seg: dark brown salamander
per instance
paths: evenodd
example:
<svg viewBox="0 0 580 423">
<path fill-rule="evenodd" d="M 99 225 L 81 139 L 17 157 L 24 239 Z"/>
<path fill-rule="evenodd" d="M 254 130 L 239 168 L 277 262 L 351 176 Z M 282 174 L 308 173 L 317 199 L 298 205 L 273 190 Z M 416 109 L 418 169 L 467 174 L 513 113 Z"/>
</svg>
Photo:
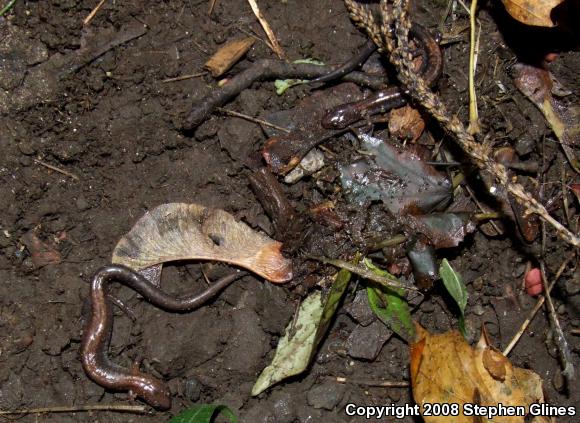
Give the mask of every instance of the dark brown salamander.
<svg viewBox="0 0 580 423">
<path fill-rule="evenodd" d="M 381 112 L 383 113 L 391 109 L 405 105 L 407 103 L 406 92 L 398 88 L 390 88 L 379 91 L 367 99 L 338 106 L 330 110 L 323 118 L 321 123 L 324 128 L 331 129 L 342 129 L 368 116 Z M 441 74 L 443 66 L 443 59 L 441 50 L 437 42 L 431 34 L 423 27 L 417 24 L 413 24 L 410 34 L 416 41 L 423 52 L 423 57 L 421 67 L 418 72 L 425 81 L 431 86 L 436 82 Z"/>
<path fill-rule="evenodd" d="M 111 362 L 107 354 L 112 334 L 113 320 L 112 307 L 107 296 L 108 286 L 112 281 L 117 281 L 136 291 L 155 306 L 170 311 L 189 311 L 204 304 L 224 288 L 247 273 L 240 271 L 222 278 L 213 284 L 205 291 L 199 294 L 179 298 L 165 293 L 145 278 L 131 269 L 121 265 L 109 265 L 98 270 L 92 279 L 90 295 L 91 303 L 91 315 L 83 331 L 81 347 L 81 356 L 83 368 L 89 377 L 98 384 L 108 389 L 131 392 L 152 406 L 159 409 L 167 409 L 171 407 L 171 396 L 168 386 L 162 381 L 148 374 L 142 372 L 137 368 L 130 370 Z"/>
<path fill-rule="evenodd" d="M 355 69 L 363 65 L 373 52 L 377 50 L 377 46 L 372 40 L 368 40 L 366 44 L 361 49 L 358 53 L 349 60 L 332 71 L 324 75 L 309 81 L 309 84 L 326 82 L 341 78 L 351 72 Z"/>
</svg>

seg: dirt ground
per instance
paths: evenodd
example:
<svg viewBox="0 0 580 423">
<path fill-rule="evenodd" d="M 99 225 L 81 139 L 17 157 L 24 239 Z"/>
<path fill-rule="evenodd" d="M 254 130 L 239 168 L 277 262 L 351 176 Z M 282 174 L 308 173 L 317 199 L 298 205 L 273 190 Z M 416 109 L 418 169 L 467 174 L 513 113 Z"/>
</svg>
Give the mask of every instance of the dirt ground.
<svg viewBox="0 0 580 423">
<path fill-rule="evenodd" d="M 97 1 L 21 1 L 0 22 L 0 410 L 104 403 L 134 404 L 126 393 L 108 392 L 88 379 L 80 366 L 79 347 L 91 275 L 101 266 L 109 263 L 114 246 L 144 212 L 166 202 L 191 202 L 224 209 L 258 229 L 269 231 L 272 226 L 247 183 L 248 161 L 267 139 L 260 126 L 242 119 L 215 114 L 193 131 L 182 131 L 182 121 L 195 102 L 217 83 L 209 74 L 170 83 L 166 79 L 200 72 L 209 56 L 227 40 L 253 32 L 264 35 L 245 0 L 218 1 L 211 16 L 207 14 L 209 1 L 107 2 L 85 29 L 82 22 Z M 225 403 L 245 422 L 362 422 L 345 414 L 345 404 L 376 405 L 412 403 L 409 389 L 335 383 L 331 377 L 342 376 L 357 380 L 408 381 L 408 345 L 377 322 L 370 324 L 369 338 L 387 340 L 374 360 L 349 357 L 349 338 L 359 326 L 349 311 L 356 294 L 353 285 L 311 368 L 302 376 L 280 384 L 253 399 L 249 394 L 259 372 L 270 362 L 277 342 L 298 305 L 304 286 L 290 288 L 247 276 L 226 289 L 212 304 L 191 313 L 173 314 L 160 311 L 126 288 L 115 288 L 115 294 L 133 312 L 135 320 L 117 308 L 110 356 L 125 365 L 144 357 L 143 367 L 167 381 L 174 395 L 171 411 L 139 415 L 105 412 L 28 415 L 18 421 L 94 422 L 164 421 L 195 403 Z M 580 57 L 568 35 L 553 36 L 549 31 L 533 32 L 513 23 L 495 1 L 479 13 L 482 29 L 477 84 L 482 122 L 496 145 L 512 145 L 524 159 L 545 163 L 545 202 L 556 197 L 552 213 L 563 222 L 560 179 L 563 165 L 573 174 L 540 112 L 515 89 L 510 72 L 517 58 L 544 54 L 551 48 L 563 51 L 549 69 L 572 94 L 566 98 L 573 105 L 577 100 Z M 536 302 L 521 290 L 527 262 L 537 265 L 541 243 L 539 238 L 527 245 L 510 229 L 502 236 L 490 237 L 478 230 L 457 248 L 437 251 L 462 274 L 469 291 L 467 318 L 472 341 L 484 322 L 499 350 L 507 345 Z M 352 25 L 341 0 L 259 2 L 289 59 L 314 57 L 331 64 L 345 62 L 365 41 L 364 35 Z M 580 406 L 579 385 L 566 388 L 546 312 L 540 311 L 509 357 L 515 365 L 535 370 L 542 378 L 549 404 Z M 466 15 L 459 7 L 443 26 L 445 69 L 437 88 L 450 108 L 466 121 L 467 103 L 468 21 Z M 301 85 L 278 97 L 271 81 L 255 83 L 225 107 L 254 117 L 289 109 L 318 90 Z M 555 306 L 576 367 L 580 372 L 580 337 L 570 332 L 579 328 L 580 288 L 574 261 L 564 271 L 554 291 Z M 414 319 L 433 332 L 441 332 L 457 327 L 457 318 L 438 284 L 414 311 Z M 202 282 L 200 264 L 179 263 L 164 269 L 164 285 L 175 292 Z M 326 193 L 311 177 L 284 188 L 291 201 L 304 208 Z M 132 30 L 140 35 L 109 50 L 90 63 L 74 62 L 77 53 Z M 430 28 L 437 29 L 448 3 L 443 1 L 428 1 L 416 5 L 413 18 Z M 545 256 L 548 275 L 553 275 L 571 250 L 548 229 Z M 275 58 L 265 43 L 258 40 L 244 59 L 230 71 L 231 76 L 260 58 Z M 452 143 L 432 121 L 427 123 L 434 140 Z M 46 266 L 31 254 L 43 246 L 34 240 L 44 242 L 44 259 L 61 259 Z M 329 234 L 328 230 L 319 235 L 340 243 L 352 234 Z M 349 215 L 353 219 L 365 219 L 366 209 Z M 331 149 L 352 143 L 343 137 Z M 572 219 L 579 211 L 570 196 Z M 578 421 L 572 416 L 557 421 Z"/>
</svg>

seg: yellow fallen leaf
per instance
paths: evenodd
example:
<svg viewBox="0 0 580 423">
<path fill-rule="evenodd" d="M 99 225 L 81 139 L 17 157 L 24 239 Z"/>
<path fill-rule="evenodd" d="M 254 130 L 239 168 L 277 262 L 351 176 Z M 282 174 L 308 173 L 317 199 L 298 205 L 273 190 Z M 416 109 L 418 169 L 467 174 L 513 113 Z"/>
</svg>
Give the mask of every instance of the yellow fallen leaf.
<svg viewBox="0 0 580 423">
<path fill-rule="evenodd" d="M 515 367 L 506 357 L 489 345 L 484 335 L 474 349 L 464 339 L 458 331 L 452 331 L 434 336 L 417 324 L 417 341 L 411 345 L 411 379 L 414 399 L 421 409 L 421 413 L 426 423 L 450 422 L 450 412 L 454 423 L 471 423 L 481 420 L 474 419 L 475 413 L 484 417 L 481 421 L 492 419 L 494 423 L 523 423 L 531 404 L 543 402 L 542 384 L 539 376 L 532 371 Z M 489 415 L 502 409 L 506 411 L 508 407 L 516 407 L 513 411 L 519 411 L 522 415 L 511 416 Z M 447 405 L 449 413 L 444 416 L 437 413 L 437 409 L 429 404 Z"/>
<path fill-rule="evenodd" d="M 555 26 L 551 18 L 551 13 L 554 8 L 565 0 L 502 0 L 507 11 L 513 18 L 525 24 L 533 26 L 551 27 Z"/>
</svg>

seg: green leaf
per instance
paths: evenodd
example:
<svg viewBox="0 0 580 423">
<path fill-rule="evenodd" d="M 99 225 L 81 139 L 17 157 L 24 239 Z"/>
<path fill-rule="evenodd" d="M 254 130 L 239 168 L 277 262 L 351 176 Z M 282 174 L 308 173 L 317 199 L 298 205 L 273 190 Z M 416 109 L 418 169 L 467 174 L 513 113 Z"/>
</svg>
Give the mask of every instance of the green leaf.
<svg viewBox="0 0 580 423">
<path fill-rule="evenodd" d="M 211 404 L 200 404 L 202 405 L 197 405 L 190 408 L 173 417 L 168 423 L 208 423 L 212 422 L 214 418 L 221 414 L 228 418 L 230 422 L 237 423 L 238 419 L 234 413 L 225 405 Z"/>
<path fill-rule="evenodd" d="M 367 295 L 371 309 L 381 321 L 402 338 L 409 342 L 414 339 L 415 333 L 415 328 L 412 321 L 411 312 L 405 297 L 405 290 L 398 288 L 390 288 L 383 286 L 367 286 Z M 396 279 L 395 277 L 386 271 L 375 266 L 371 260 L 365 258 L 364 263 L 371 271 L 381 276 Z"/>
<path fill-rule="evenodd" d="M 309 80 L 295 79 L 288 79 L 284 80 L 275 80 L 274 84 L 275 86 L 277 95 L 282 95 L 290 88 L 294 86 L 304 84 L 309 82 Z M 299 64 L 312 64 L 321 66 L 325 64 L 324 63 L 315 59 L 309 58 L 303 59 L 296 60 L 292 63 Z"/>
<path fill-rule="evenodd" d="M 466 286 L 463 282 L 460 274 L 454 271 L 447 259 L 443 259 L 440 266 L 439 272 L 444 285 L 449 293 L 456 302 L 460 311 L 459 322 L 459 328 L 464 337 L 466 337 L 465 320 L 464 312 L 467 304 L 468 294 Z"/>
<path fill-rule="evenodd" d="M 252 396 L 257 395 L 276 383 L 287 378 L 301 373 L 308 367 L 315 354 L 319 343 L 326 333 L 351 278 L 351 273 L 346 270 L 340 270 L 332 286 L 328 295 L 323 302 L 320 291 L 314 292 L 303 301 L 298 311 L 298 316 L 289 323 L 284 336 L 280 339 L 273 359 L 270 365 L 263 370 L 252 389 Z"/>
<path fill-rule="evenodd" d="M 447 260 L 448 259 L 443 259 L 440 266 L 439 273 L 447 290 L 456 302 L 462 315 L 463 315 L 467 304 L 468 295 L 466 286 L 465 286 L 459 273 L 455 272 Z"/>
<path fill-rule="evenodd" d="M 338 273 L 336 278 L 326 298 L 323 311 L 315 337 L 314 343 L 313 356 L 316 351 L 316 347 L 325 335 L 329 327 L 333 317 L 345 292 L 351 278 L 351 273 L 347 270 L 341 269 Z"/>
</svg>

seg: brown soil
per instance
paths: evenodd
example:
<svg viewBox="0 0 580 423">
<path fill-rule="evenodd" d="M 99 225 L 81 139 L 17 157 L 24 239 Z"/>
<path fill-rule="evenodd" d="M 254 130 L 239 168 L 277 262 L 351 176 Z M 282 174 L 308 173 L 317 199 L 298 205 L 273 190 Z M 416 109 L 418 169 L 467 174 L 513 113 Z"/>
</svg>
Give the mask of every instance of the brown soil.
<svg viewBox="0 0 580 423">
<path fill-rule="evenodd" d="M 110 260 L 113 247 L 145 211 L 165 202 L 194 202 L 227 210 L 254 227 L 267 230 L 272 227 L 246 181 L 248 158 L 263 145 L 266 135 L 255 123 L 215 114 L 192 133 L 180 131 L 181 121 L 194 102 L 217 84 L 209 75 L 165 84 L 164 79 L 200 72 L 209 55 L 227 40 L 252 31 L 263 34 L 245 0 L 218 1 L 211 17 L 207 15 L 208 1 L 108 2 L 85 30 L 82 22 L 96 1 L 20 1 L 0 22 L 0 361 L 0 410 L 102 403 L 133 404 L 126 393 L 109 393 L 88 379 L 81 368 L 78 352 L 91 274 Z M 88 422 L 164 421 L 196 402 L 228 404 L 244 422 L 336 422 L 365 421 L 345 416 L 345 404 L 378 405 L 411 403 L 410 390 L 335 384 L 326 376 L 345 376 L 355 379 L 408 381 L 408 346 L 392 335 L 374 361 L 356 360 L 345 354 L 347 339 L 357 325 L 342 308 L 310 371 L 253 399 L 249 393 L 258 373 L 265 367 L 299 300 L 298 291 L 247 276 L 227 289 L 211 305 L 190 313 L 176 315 L 159 311 L 126 288 L 114 292 L 135 315 L 135 322 L 117 308 L 111 351 L 114 360 L 129 366 L 133 359 L 145 357 L 144 367 L 168 381 L 175 397 L 171 411 L 143 416 L 105 412 L 24 416 L 19 421 Z M 559 195 L 563 156 L 542 115 L 515 89 L 509 72 L 518 52 L 528 59 L 522 38 L 540 55 L 544 45 L 564 50 L 550 69 L 566 88 L 577 94 L 580 54 L 569 50 L 570 37 L 526 30 L 511 22 L 497 1 L 491 10 L 481 11 L 482 32 L 477 82 L 483 123 L 498 145 L 514 145 L 524 159 L 543 161 L 546 168 L 544 202 Z M 540 240 L 526 246 L 513 231 L 493 239 L 478 231 L 456 249 L 440 251 L 463 276 L 470 292 L 467 315 L 472 338 L 484 322 L 497 348 L 505 347 L 535 302 L 520 289 L 526 262 L 538 263 Z M 315 57 L 329 63 L 343 63 L 364 43 L 364 36 L 352 25 L 340 0 L 260 2 L 289 59 Z M 580 406 L 578 385 L 565 388 L 546 312 L 540 312 L 509 357 L 518 366 L 534 369 L 543 379 L 549 404 Z M 466 14 L 459 10 L 444 30 L 460 35 L 445 46 L 445 72 L 437 87 L 447 104 L 466 121 L 468 43 Z M 256 83 L 226 107 L 255 117 L 291 108 L 314 90 L 299 86 L 278 97 L 271 82 Z M 578 277 L 569 266 L 554 290 L 555 307 L 570 346 L 574 365 L 580 371 L 580 337 L 570 334 L 580 326 Z M 441 288 L 434 289 L 415 311 L 414 318 L 430 330 L 439 332 L 458 327 L 456 318 Z M 95 60 L 72 71 L 70 58 L 111 36 L 146 26 L 144 34 L 109 50 Z M 180 264 L 166 267 L 163 279 L 174 288 L 201 283 L 200 264 Z M 311 177 L 286 189 L 290 199 L 303 208 L 327 194 Z M 570 250 L 548 229 L 545 263 L 552 276 Z M 430 2 L 416 9 L 415 18 L 429 28 L 437 27 L 447 2 Z M 31 254 L 32 233 L 60 256 L 61 262 L 42 266 Z M 233 75 L 257 59 L 275 57 L 264 42 L 257 42 L 244 60 L 229 72 Z M 432 122 L 428 123 L 434 138 L 451 143 Z M 560 198 L 551 210 L 563 221 Z M 70 173 L 62 174 L 42 165 L 41 161 Z M 364 211 L 348 215 L 353 219 L 367 219 Z M 570 197 L 572 218 L 578 210 Z M 351 291 L 344 302 L 347 306 L 355 296 Z M 351 143 L 343 138 L 333 149 Z M 578 421 L 576 416 L 558 421 Z M 574 105 L 576 94 L 567 97 Z"/>
</svg>

